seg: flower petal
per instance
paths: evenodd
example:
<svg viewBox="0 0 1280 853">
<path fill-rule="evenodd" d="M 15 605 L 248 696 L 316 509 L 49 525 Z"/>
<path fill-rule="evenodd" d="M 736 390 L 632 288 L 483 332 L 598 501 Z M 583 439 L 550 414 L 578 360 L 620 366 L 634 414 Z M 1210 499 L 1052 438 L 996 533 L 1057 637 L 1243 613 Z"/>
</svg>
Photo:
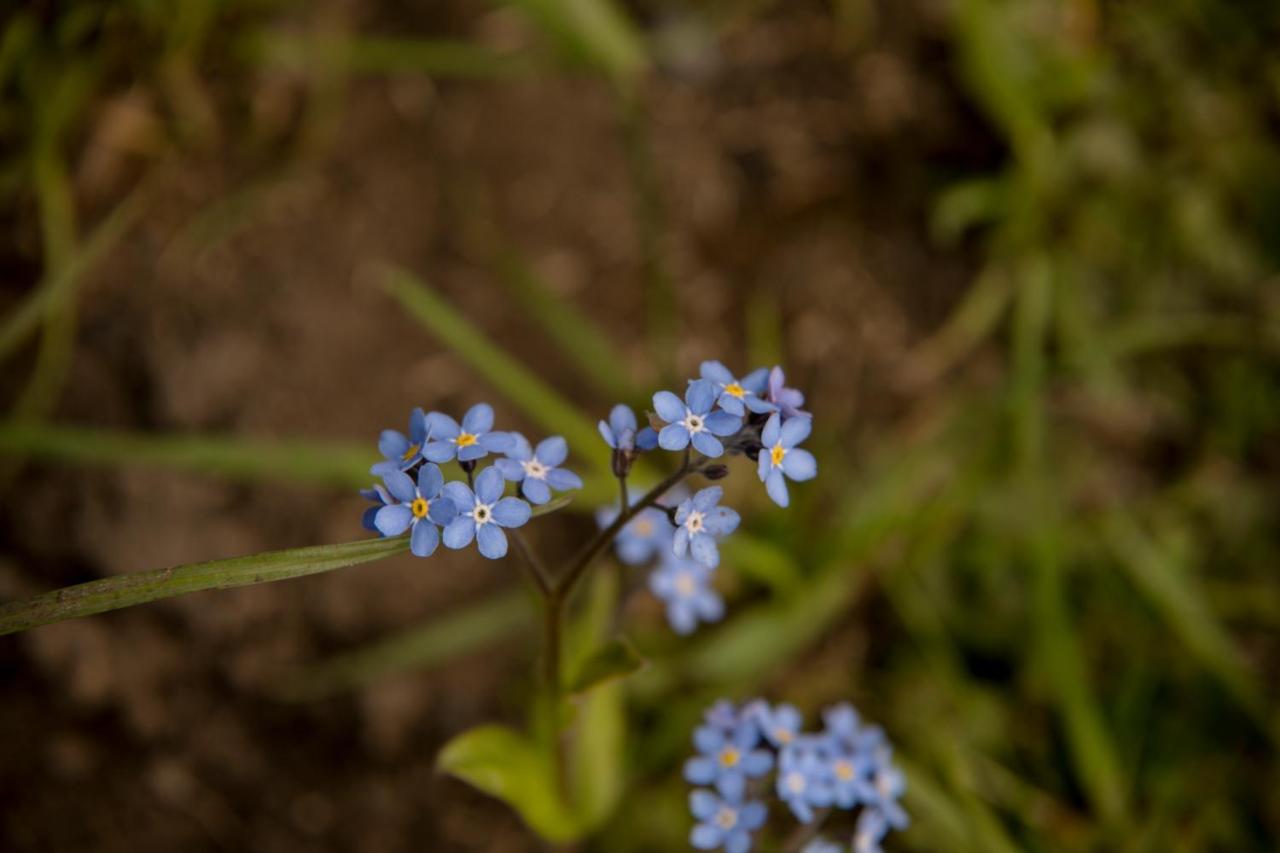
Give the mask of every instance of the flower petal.
<svg viewBox="0 0 1280 853">
<path fill-rule="evenodd" d="M 364 511 L 361 522 L 363 528 L 369 531 L 381 533 L 379 532 L 374 522 L 376 515 L 383 507 L 379 506 L 371 506 Z"/>
<path fill-rule="evenodd" d="M 466 432 L 473 434 L 480 434 L 489 432 L 493 428 L 494 414 L 492 407 L 486 403 L 479 403 L 472 407 L 464 416 L 462 423 L 462 429 Z"/>
<path fill-rule="evenodd" d="M 769 375 L 769 369 L 761 367 L 751 372 L 739 380 L 739 384 L 745 389 L 752 392 L 757 395 L 763 395 L 767 390 Z"/>
<path fill-rule="evenodd" d="M 434 440 L 448 441 L 457 437 L 461 431 L 459 424 L 450 416 L 442 413 L 432 412 L 428 416 L 431 435 Z"/>
<path fill-rule="evenodd" d="M 627 406 L 623 404 L 619 404 L 614 406 L 609 415 L 609 425 L 615 434 L 621 434 L 623 430 L 629 429 L 634 432 L 637 428 L 637 421 L 634 412 Z"/>
<path fill-rule="evenodd" d="M 710 380 L 721 386 L 729 384 L 735 381 L 735 377 L 733 375 L 723 363 L 713 360 L 702 361 L 700 368 L 700 377 L 706 380 Z"/>
<path fill-rule="evenodd" d="M 779 439 L 785 448 L 791 448 L 803 441 L 809 436 L 812 426 L 812 418 L 796 417 L 787 419 L 782 425 Z"/>
<path fill-rule="evenodd" d="M 546 476 L 546 482 L 552 488 L 558 491 L 564 491 L 572 489 L 579 489 L 583 488 L 583 482 L 577 474 L 564 468 L 555 468 L 548 472 Z"/>
<path fill-rule="evenodd" d="M 801 448 L 795 448 L 786 453 L 781 467 L 786 476 L 795 481 L 807 481 L 816 476 L 816 460 L 810 452 Z"/>
<path fill-rule="evenodd" d="M 645 427 L 637 432 L 635 438 L 636 447 L 642 450 L 651 450 L 658 446 L 658 434 L 652 427 Z"/>
<path fill-rule="evenodd" d="M 404 502 L 411 502 L 417 497 L 415 484 L 410 476 L 400 471 L 386 473 L 383 479 L 388 491 L 398 500 Z"/>
<path fill-rule="evenodd" d="M 399 504 L 388 506 L 380 508 L 374 518 L 375 527 L 384 535 L 389 537 L 401 535 L 408 529 L 413 520 L 413 514 L 409 507 Z"/>
<path fill-rule="evenodd" d="M 687 429 L 679 423 L 671 423 L 664 427 L 658 434 L 658 444 L 664 449 L 672 451 L 684 450 L 688 445 L 690 438 Z"/>
<path fill-rule="evenodd" d="M 781 425 L 780 415 L 776 413 L 770 416 L 763 429 L 761 435 L 761 442 L 767 448 L 771 448 L 778 442 L 780 433 Z"/>
<path fill-rule="evenodd" d="M 494 522 L 503 527 L 513 528 L 523 526 L 531 518 L 531 507 L 525 501 L 515 497 L 506 497 L 496 502 L 492 509 L 492 517 Z"/>
<path fill-rule="evenodd" d="M 701 533 L 690 538 L 690 556 L 697 562 L 710 568 L 715 568 L 719 563 L 718 549 L 714 539 L 709 535 Z"/>
<path fill-rule="evenodd" d="M 404 435 L 398 431 L 388 429 L 381 432 L 378 444 L 378 450 L 385 457 L 391 460 L 399 461 L 411 445 L 410 440 Z"/>
<path fill-rule="evenodd" d="M 599 420 L 597 427 L 600 435 L 607 445 L 611 448 L 616 449 L 617 445 L 613 429 L 603 420 Z"/>
<path fill-rule="evenodd" d="M 699 821 L 707 820 L 718 811 L 719 801 L 714 794 L 704 789 L 694 789 L 689 796 L 689 808 L 692 815 Z M 694 783 L 696 784 L 710 784 L 708 783 Z"/>
<path fill-rule="evenodd" d="M 719 486 L 711 486 L 699 490 L 692 499 L 691 504 L 692 509 L 705 513 L 717 505 L 723 496 L 723 488 Z"/>
<path fill-rule="evenodd" d="M 475 523 L 469 516 L 459 515 L 444 528 L 443 541 L 446 547 L 454 550 L 464 548 L 470 544 L 475 535 Z"/>
<path fill-rule="evenodd" d="M 722 831 L 711 824 L 703 823 L 694 826 L 690 833 L 689 842 L 692 847 L 699 850 L 713 850 L 721 846 L 724 835 Z"/>
<path fill-rule="evenodd" d="M 674 534 L 672 545 L 672 552 L 675 556 L 683 558 L 687 555 L 689 546 L 689 533 L 684 527 L 680 527 Z"/>
<path fill-rule="evenodd" d="M 661 419 L 669 423 L 680 421 L 685 417 L 686 411 L 685 405 L 674 393 L 664 390 L 654 394 L 652 400 L 655 411 Z"/>
<path fill-rule="evenodd" d="M 466 483 L 459 481 L 452 481 L 444 485 L 443 492 L 444 496 L 454 503 L 459 512 L 469 512 L 476 503 L 475 496 L 471 489 Z"/>
<path fill-rule="evenodd" d="M 428 521 L 420 521 L 414 525 L 410 543 L 410 550 L 417 557 L 428 557 L 435 551 L 438 546 L 440 538 L 438 528 Z"/>
<path fill-rule="evenodd" d="M 504 480 L 500 471 L 491 466 L 479 472 L 475 479 L 475 494 L 479 502 L 486 504 L 492 504 L 501 497 L 504 489 Z"/>
<path fill-rule="evenodd" d="M 443 486 L 443 475 L 439 467 L 432 463 L 426 463 L 420 469 L 418 474 L 417 491 L 420 496 L 429 499 L 436 497 L 440 492 Z"/>
<path fill-rule="evenodd" d="M 718 390 L 713 382 L 706 380 L 696 380 L 691 382 L 685 395 L 689 411 L 699 415 L 705 415 L 711 410 L 718 396 Z"/>
<path fill-rule="evenodd" d="M 431 462 L 440 463 L 448 462 L 453 459 L 456 453 L 456 447 L 451 441 L 430 441 L 423 450 L 423 456 Z"/>
<path fill-rule="evenodd" d="M 479 446 L 491 452 L 500 453 L 510 453 L 514 448 L 516 443 L 512 433 L 500 431 L 493 431 L 479 435 L 477 441 Z"/>
<path fill-rule="evenodd" d="M 772 469 L 765 480 L 766 490 L 771 499 L 779 506 L 786 508 L 789 504 L 789 495 L 782 469 Z"/>
<path fill-rule="evenodd" d="M 551 493 L 550 488 L 545 480 L 540 480 L 532 478 L 525 478 L 522 485 L 521 490 L 522 494 L 532 503 L 536 505 L 541 505 L 547 503 L 551 497 Z"/>
<path fill-rule="evenodd" d="M 446 525 L 452 522 L 458 514 L 457 505 L 450 499 L 442 495 L 431 500 L 428 513 L 428 519 L 438 525 Z"/>
<path fill-rule="evenodd" d="M 500 559 L 506 555 L 508 548 L 508 540 L 501 527 L 495 524 L 485 524 L 480 526 L 476 534 L 480 553 L 488 559 Z"/>
<path fill-rule="evenodd" d="M 735 828 L 735 830 L 728 833 L 724 846 L 725 853 L 749 853 L 751 846 L 751 835 L 739 828 Z"/>
<path fill-rule="evenodd" d="M 482 458 L 488 454 L 488 450 L 481 444 L 473 444 L 458 449 L 457 454 L 457 458 L 460 462 L 473 461 Z"/>
<path fill-rule="evenodd" d="M 728 410 L 714 412 L 707 416 L 704 422 L 707 430 L 717 436 L 728 436 L 738 432 L 742 425 L 741 408 L 736 413 L 730 414 Z"/>
<path fill-rule="evenodd" d="M 740 522 L 740 515 L 731 508 L 720 506 L 711 511 L 704 520 L 704 529 L 714 536 L 721 537 L 729 534 L 736 530 Z"/>
<path fill-rule="evenodd" d="M 555 468 L 562 464 L 567 457 L 568 451 L 567 443 L 562 436 L 551 436 L 539 443 L 536 448 L 535 453 L 536 458 L 549 468 Z"/>
<path fill-rule="evenodd" d="M 519 460 L 511 458 L 504 458 L 495 460 L 494 465 L 507 481 L 518 482 L 526 478 L 526 474 L 525 469 Z"/>
<path fill-rule="evenodd" d="M 720 395 L 717 401 L 723 412 L 735 416 L 741 417 L 745 412 L 743 401 L 737 397 L 730 394 L 725 393 Z"/>
<path fill-rule="evenodd" d="M 507 450 L 501 451 L 507 456 L 513 459 L 522 461 L 531 459 L 533 456 L 533 448 L 523 434 L 514 431 L 506 433 L 510 438 L 511 442 L 510 446 Z"/>
<path fill-rule="evenodd" d="M 696 615 L 693 609 L 682 599 L 677 598 L 669 602 L 666 610 L 668 621 L 674 631 L 679 634 L 684 635 L 690 634 L 696 629 L 697 623 Z"/>
<path fill-rule="evenodd" d="M 754 413 L 761 414 L 775 411 L 778 408 L 772 403 L 763 397 L 749 394 L 744 399 L 744 403 L 748 409 Z"/>
<path fill-rule="evenodd" d="M 712 458 L 716 458 L 720 456 L 724 453 L 724 448 L 720 441 L 707 431 L 700 431 L 692 435 L 692 442 L 695 448 L 705 456 Z"/>
<path fill-rule="evenodd" d="M 421 407 L 415 407 L 410 416 L 409 421 L 409 440 L 414 444 L 422 445 L 428 434 L 429 428 L 426 414 Z"/>
</svg>

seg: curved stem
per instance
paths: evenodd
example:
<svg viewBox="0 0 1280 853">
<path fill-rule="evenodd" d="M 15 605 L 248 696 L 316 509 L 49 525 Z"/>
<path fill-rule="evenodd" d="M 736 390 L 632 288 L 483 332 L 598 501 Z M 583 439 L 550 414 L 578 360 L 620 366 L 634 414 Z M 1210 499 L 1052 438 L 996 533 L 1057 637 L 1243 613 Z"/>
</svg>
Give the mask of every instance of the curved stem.
<svg viewBox="0 0 1280 853">
<path fill-rule="evenodd" d="M 551 591 L 549 576 L 545 567 L 519 530 L 514 528 L 507 530 L 507 534 L 515 544 L 516 550 L 520 552 L 522 563 L 531 579 L 544 599 L 548 598 Z"/>
</svg>

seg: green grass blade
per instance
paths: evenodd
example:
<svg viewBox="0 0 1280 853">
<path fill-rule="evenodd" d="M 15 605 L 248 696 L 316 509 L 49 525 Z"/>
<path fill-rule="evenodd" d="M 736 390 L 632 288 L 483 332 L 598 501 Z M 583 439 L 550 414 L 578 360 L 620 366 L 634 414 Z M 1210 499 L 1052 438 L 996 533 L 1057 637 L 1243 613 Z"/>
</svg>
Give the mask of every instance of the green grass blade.
<svg viewBox="0 0 1280 853">
<path fill-rule="evenodd" d="M 493 343 L 449 303 L 407 271 L 391 268 L 386 275 L 386 288 L 425 328 L 462 357 L 494 387 L 550 432 L 564 436 L 575 454 L 589 463 L 601 477 L 611 480 L 610 456 L 593 423 L 537 376 Z"/>
<path fill-rule="evenodd" d="M 325 661 L 301 668 L 283 679 L 276 693 L 280 698 L 288 700 L 310 700 L 363 685 L 396 673 L 423 671 L 492 645 L 531 626 L 534 621 L 529 599 L 525 592 L 518 590 L 498 594 L 475 604 L 464 606 L 409 630 Z"/>
<path fill-rule="evenodd" d="M 592 67 L 602 73 L 621 89 L 630 91 L 648 63 L 644 41 L 638 29 L 612 0 L 510 0 L 511 5 L 519 8 L 552 39 L 565 57 Z"/>
<path fill-rule="evenodd" d="M 329 485 L 347 488 L 367 486 L 373 479 L 367 470 L 377 457 L 366 446 L 313 443 L 293 440 L 271 441 L 195 435 L 147 434 L 66 426 L 46 426 L 0 423 L 0 455 L 40 458 L 70 463 L 109 465 L 134 464 L 174 468 L 239 480 L 285 479 L 303 483 Z"/>
<path fill-rule="evenodd" d="M 0 607 L 0 635 L 26 630 L 33 627 L 91 615 L 203 590 L 224 589 L 289 579 L 333 570 L 407 552 L 408 537 L 370 539 L 334 545 L 314 546 L 192 564 L 112 577 L 60 589 Z"/>
<path fill-rule="evenodd" d="M 634 398 L 635 390 L 623 369 L 624 360 L 613 346 L 604 330 L 570 301 L 557 295 L 522 258 L 508 251 L 498 262 L 498 270 L 502 281 L 528 314 L 536 321 L 585 378 L 604 394 L 614 399 L 629 400 Z"/>
</svg>

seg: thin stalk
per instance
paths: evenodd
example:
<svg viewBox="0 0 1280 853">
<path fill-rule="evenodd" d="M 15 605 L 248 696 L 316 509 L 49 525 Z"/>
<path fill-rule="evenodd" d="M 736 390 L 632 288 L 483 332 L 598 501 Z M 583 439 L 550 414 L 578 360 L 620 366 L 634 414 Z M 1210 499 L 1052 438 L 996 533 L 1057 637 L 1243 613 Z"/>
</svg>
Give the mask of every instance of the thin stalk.
<svg viewBox="0 0 1280 853">
<path fill-rule="evenodd" d="M 626 510 L 628 503 L 628 493 L 626 480 L 626 476 L 618 476 L 618 480 L 620 491 L 620 498 L 619 509 L 620 513 Z"/>
<path fill-rule="evenodd" d="M 831 812 L 831 808 L 824 808 L 816 811 L 810 823 L 803 823 L 797 826 L 783 843 L 782 848 L 783 853 L 798 853 L 812 840 L 816 837 Z"/>
<path fill-rule="evenodd" d="M 546 599 L 551 591 L 549 576 L 546 569 L 519 529 L 509 529 L 507 533 L 515 544 L 522 558 L 522 563 L 541 596 Z"/>
</svg>

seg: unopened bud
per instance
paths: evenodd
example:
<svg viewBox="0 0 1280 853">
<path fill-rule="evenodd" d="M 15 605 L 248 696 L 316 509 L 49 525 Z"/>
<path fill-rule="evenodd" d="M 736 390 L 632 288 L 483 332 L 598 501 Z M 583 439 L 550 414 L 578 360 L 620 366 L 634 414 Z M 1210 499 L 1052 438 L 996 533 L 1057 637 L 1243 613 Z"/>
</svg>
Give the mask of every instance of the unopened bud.
<svg viewBox="0 0 1280 853">
<path fill-rule="evenodd" d="M 705 467 L 702 472 L 705 478 L 713 481 L 725 478 L 729 473 L 729 469 L 727 465 L 719 464 L 715 464 Z"/>
</svg>

